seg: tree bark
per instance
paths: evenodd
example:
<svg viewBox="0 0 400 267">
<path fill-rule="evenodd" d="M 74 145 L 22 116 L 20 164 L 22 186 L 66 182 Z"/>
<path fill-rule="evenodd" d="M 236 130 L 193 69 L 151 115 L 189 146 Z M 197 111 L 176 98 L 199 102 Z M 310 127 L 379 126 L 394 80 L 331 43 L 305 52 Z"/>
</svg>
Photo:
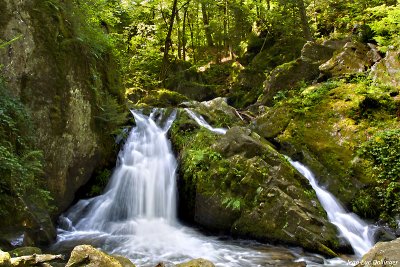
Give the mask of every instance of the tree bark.
<svg viewBox="0 0 400 267">
<path fill-rule="evenodd" d="M 183 25 L 182 30 L 182 46 L 183 60 L 186 61 L 186 25 L 188 9 L 187 5 L 184 9 Z"/>
<path fill-rule="evenodd" d="M 174 22 L 175 15 L 177 10 L 177 0 L 174 0 L 173 3 L 172 11 L 169 23 L 169 26 L 165 42 L 164 51 L 164 53 L 162 65 L 160 73 L 160 81 L 164 81 L 167 75 L 168 70 L 169 66 L 169 60 L 168 58 L 169 54 L 169 50 L 172 45 L 172 39 L 171 39 Z"/>
<path fill-rule="evenodd" d="M 298 0 L 298 7 L 299 7 L 301 23 L 302 29 L 305 39 L 310 41 L 312 40 L 311 31 L 308 22 L 304 0 Z"/>
<path fill-rule="evenodd" d="M 201 3 L 202 16 L 203 20 L 204 27 L 206 39 L 207 41 L 207 45 L 210 47 L 214 46 L 211 33 L 209 22 L 209 19 L 207 10 L 207 6 L 204 0 Z"/>
<path fill-rule="evenodd" d="M 176 15 L 177 26 L 178 40 L 178 58 L 181 59 L 182 59 L 182 33 L 180 29 L 181 20 L 179 14 L 179 10 L 177 10 Z"/>
</svg>

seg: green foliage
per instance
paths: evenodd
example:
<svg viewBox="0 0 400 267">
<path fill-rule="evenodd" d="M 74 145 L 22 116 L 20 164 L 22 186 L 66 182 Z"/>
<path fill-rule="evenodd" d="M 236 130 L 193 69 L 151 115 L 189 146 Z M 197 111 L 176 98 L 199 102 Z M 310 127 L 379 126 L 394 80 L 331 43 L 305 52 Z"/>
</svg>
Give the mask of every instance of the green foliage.
<svg viewBox="0 0 400 267">
<path fill-rule="evenodd" d="M 95 176 L 94 181 L 92 181 L 93 185 L 91 186 L 87 195 L 85 196 L 90 197 L 94 197 L 100 195 L 103 191 L 107 185 L 112 174 L 112 173 L 109 169 L 105 169 L 103 170 Z"/>
<path fill-rule="evenodd" d="M 99 107 L 100 113 L 94 118 L 98 121 L 98 126 L 105 130 L 110 134 L 116 134 L 120 132 L 119 127 L 123 125 L 127 120 L 127 114 L 124 107 L 119 104 L 116 98 L 107 93 L 105 93 L 101 99 L 101 102 Z"/>
<path fill-rule="evenodd" d="M 388 50 L 389 46 L 393 46 L 393 48 L 398 48 L 400 45 L 400 37 L 399 33 L 400 19 L 400 6 L 391 6 L 381 5 L 366 10 L 366 17 L 369 22 L 369 25 L 375 34 L 374 38 L 380 47 L 381 52 L 385 52 Z"/>
<path fill-rule="evenodd" d="M 2 41 L 0 38 L 0 49 L 6 48 L 9 45 L 20 39 L 22 36 L 23 35 L 19 35 L 15 37 L 9 41 Z"/>
<path fill-rule="evenodd" d="M 20 102 L 9 95 L 6 91 L 4 83 L 0 79 L 0 174 L 1 178 L 0 183 L 0 216 L 8 216 L 16 211 L 24 211 L 27 207 L 25 203 L 40 203 L 40 205 L 46 207 L 51 199 L 48 191 L 44 190 L 40 178 L 43 172 L 42 159 L 42 152 L 34 148 L 33 132 L 32 123 L 28 114 L 25 108 Z"/>
<path fill-rule="evenodd" d="M 222 202 L 223 205 L 226 205 L 226 208 L 230 208 L 234 210 L 238 210 L 239 211 L 243 205 L 243 200 L 239 198 L 237 198 L 225 197 Z"/>
<path fill-rule="evenodd" d="M 400 129 L 394 129 L 381 132 L 377 134 L 370 140 L 363 144 L 358 151 L 359 155 L 369 160 L 373 165 L 373 170 L 377 183 L 375 189 L 378 199 L 379 207 L 382 212 L 380 217 L 387 219 L 395 215 L 400 213 L 400 143 Z"/>
</svg>

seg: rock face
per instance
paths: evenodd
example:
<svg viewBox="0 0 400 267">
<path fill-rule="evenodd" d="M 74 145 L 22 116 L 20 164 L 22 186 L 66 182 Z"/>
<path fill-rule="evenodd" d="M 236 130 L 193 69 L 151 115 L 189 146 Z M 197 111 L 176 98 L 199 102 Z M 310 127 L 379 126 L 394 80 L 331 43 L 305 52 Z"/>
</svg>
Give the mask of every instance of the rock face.
<svg viewBox="0 0 400 267">
<path fill-rule="evenodd" d="M 321 65 L 319 69 L 322 73 L 328 77 L 337 77 L 349 74 L 362 73 L 369 69 L 373 64 L 381 59 L 381 58 L 375 47 L 371 44 L 366 45 L 359 43 L 352 42 L 348 42 L 341 50 L 328 61 Z"/>
<path fill-rule="evenodd" d="M 45 169 L 45 182 L 56 203 L 56 213 L 63 211 L 70 205 L 78 188 L 87 182 L 95 168 L 104 163 L 106 158 L 113 155 L 112 145 L 113 141 L 107 132 L 112 126 L 104 124 L 101 119 L 109 115 L 102 107 L 116 102 L 119 95 L 118 75 L 115 71 L 115 64 L 107 54 L 98 53 L 95 57 L 89 44 L 81 42 L 73 26 L 75 22 L 68 15 L 72 7 L 70 3 L 59 3 L 60 7 L 48 1 L 30 0 L 26 1 L 0 0 L 1 12 L 0 36 L 4 40 L 16 39 L 10 45 L 0 50 L 1 73 L 13 95 L 21 100 L 31 111 L 36 128 L 37 147 L 44 151 Z M 100 56 L 101 60 L 95 59 Z"/>
<path fill-rule="evenodd" d="M 388 51 L 385 57 L 381 61 L 377 63 L 372 67 L 370 75 L 374 80 L 382 83 L 388 85 L 395 87 L 400 87 L 400 52 L 394 51 Z"/>
<path fill-rule="evenodd" d="M 89 245 L 81 245 L 76 247 L 75 247 L 71 254 L 71 256 L 66 266 L 67 267 L 99 267 L 133 267 L 136 265 L 132 264 L 128 265 L 125 257 L 122 264 L 118 259 L 111 256 Z"/>
<path fill-rule="evenodd" d="M 294 61 L 280 65 L 272 71 L 267 79 L 264 83 L 264 90 L 263 97 L 260 104 L 266 105 L 270 105 L 276 93 L 282 90 L 285 91 L 300 85 L 300 82 L 306 82 L 315 80 L 319 75 L 319 65 L 332 57 L 334 49 L 330 47 L 321 45 L 311 42 L 307 42 L 302 49 L 300 58 Z"/>
<path fill-rule="evenodd" d="M 308 249 L 331 255 L 335 254 L 332 250 L 336 249 L 338 245 L 335 228 L 326 220 L 326 215 L 307 180 L 296 171 L 283 156 L 278 153 L 269 142 L 244 127 L 231 127 L 224 136 L 217 136 L 205 129 L 200 129 L 192 124 L 186 114 L 182 112 L 172 128 L 171 138 L 181 160 L 181 177 L 179 184 L 181 211 L 192 220 L 206 228 L 216 231 L 229 232 L 238 236 L 298 245 Z"/>
<path fill-rule="evenodd" d="M 375 245 L 370 251 L 365 254 L 360 262 L 356 265 L 357 267 L 366 266 L 390 267 L 400 266 L 400 239 L 398 239 L 388 242 L 380 242 Z"/>
</svg>

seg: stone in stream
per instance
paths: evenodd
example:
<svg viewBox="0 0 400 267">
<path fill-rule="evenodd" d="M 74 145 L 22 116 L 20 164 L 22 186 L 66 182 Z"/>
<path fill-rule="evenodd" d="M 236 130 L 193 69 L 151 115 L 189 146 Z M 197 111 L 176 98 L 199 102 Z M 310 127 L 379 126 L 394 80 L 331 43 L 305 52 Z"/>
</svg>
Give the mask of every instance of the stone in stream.
<svg viewBox="0 0 400 267">
<path fill-rule="evenodd" d="M 4 252 L 0 250 L 0 266 L 5 267 L 11 266 L 10 259 L 11 258 L 9 253 L 5 252 Z"/>
<path fill-rule="evenodd" d="M 67 267 L 84 267 L 82 266 L 91 267 L 135 267 L 134 263 L 129 263 L 130 261 L 126 259 L 121 256 L 114 257 L 107 254 L 89 245 L 81 245 L 74 248 L 71 254 L 71 256 L 66 266 Z M 120 259 L 123 258 L 123 260 Z"/>
<path fill-rule="evenodd" d="M 356 267 L 366 266 L 383 267 L 391 267 L 400 266 L 400 238 L 399 238 L 389 242 L 378 242 L 371 250 L 366 253 L 360 261 L 354 262 L 356 264 Z"/>
<path fill-rule="evenodd" d="M 215 265 L 211 262 L 207 260 L 200 258 L 199 259 L 195 259 L 185 263 L 178 264 L 177 267 L 215 267 Z"/>
<path fill-rule="evenodd" d="M 19 247 L 21 248 L 17 248 L 9 252 L 11 257 L 15 257 L 26 256 L 36 254 L 42 254 L 42 250 L 40 248 L 34 247 Z"/>
</svg>

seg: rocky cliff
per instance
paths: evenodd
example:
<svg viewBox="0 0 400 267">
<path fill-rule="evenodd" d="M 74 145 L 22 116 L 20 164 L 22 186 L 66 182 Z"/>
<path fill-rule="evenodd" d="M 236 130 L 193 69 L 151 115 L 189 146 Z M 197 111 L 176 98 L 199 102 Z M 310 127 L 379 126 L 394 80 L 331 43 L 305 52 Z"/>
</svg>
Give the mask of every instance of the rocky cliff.
<svg viewBox="0 0 400 267">
<path fill-rule="evenodd" d="M 0 72 L 13 96 L 21 101 L 29 110 L 36 130 L 35 137 L 37 148 L 44 152 L 44 176 L 45 184 L 53 197 L 56 208 L 54 214 L 58 214 L 66 209 L 71 203 L 78 188 L 87 182 L 95 169 L 113 159 L 114 149 L 113 140 L 110 134 L 115 128 L 117 123 L 109 119 L 118 116 L 120 111 L 118 102 L 122 99 L 118 72 L 116 64 L 109 52 L 107 46 L 94 38 L 85 36 L 84 19 L 79 17 L 74 4 L 61 1 L 50 1 L 30 0 L 24 1 L 0 0 L 1 15 L 0 22 L 0 39 L 9 43 L 0 49 Z"/>
</svg>

